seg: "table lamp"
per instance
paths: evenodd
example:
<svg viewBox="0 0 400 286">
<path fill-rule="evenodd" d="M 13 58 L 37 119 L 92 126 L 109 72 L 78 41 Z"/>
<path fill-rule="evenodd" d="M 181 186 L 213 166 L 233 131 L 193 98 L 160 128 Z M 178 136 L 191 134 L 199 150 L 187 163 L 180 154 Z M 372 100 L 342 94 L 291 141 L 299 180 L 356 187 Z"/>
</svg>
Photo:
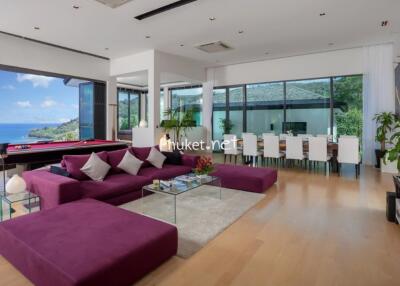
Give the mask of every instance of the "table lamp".
<svg viewBox="0 0 400 286">
<path fill-rule="evenodd" d="M 11 194 L 15 194 L 23 192 L 26 190 L 26 184 L 23 178 L 22 179 L 19 175 L 15 174 L 7 183 L 5 188 L 7 193 Z"/>
</svg>

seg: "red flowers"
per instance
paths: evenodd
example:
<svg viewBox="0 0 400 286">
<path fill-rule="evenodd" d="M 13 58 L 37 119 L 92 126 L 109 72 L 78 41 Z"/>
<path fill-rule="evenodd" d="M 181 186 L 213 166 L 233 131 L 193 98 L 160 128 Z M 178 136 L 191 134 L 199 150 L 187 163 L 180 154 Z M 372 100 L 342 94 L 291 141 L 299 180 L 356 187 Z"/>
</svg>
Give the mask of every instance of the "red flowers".
<svg viewBox="0 0 400 286">
<path fill-rule="evenodd" d="M 198 161 L 195 170 L 194 168 L 194 172 L 198 175 L 203 175 L 211 173 L 214 169 L 214 168 L 211 157 L 202 156 Z"/>
</svg>

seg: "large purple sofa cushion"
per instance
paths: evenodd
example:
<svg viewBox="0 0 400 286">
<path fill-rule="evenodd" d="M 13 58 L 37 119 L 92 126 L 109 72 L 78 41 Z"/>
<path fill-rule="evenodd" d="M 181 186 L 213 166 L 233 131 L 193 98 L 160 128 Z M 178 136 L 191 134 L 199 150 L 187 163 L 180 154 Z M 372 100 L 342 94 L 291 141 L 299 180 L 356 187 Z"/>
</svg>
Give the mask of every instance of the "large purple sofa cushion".
<svg viewBox="0 0 400 286">
<path fill-rule="evenodd" d="M 0 224 L 0 253 L 37 286 L 60 286 L 83 285 L 88 286 L 131 285 L 152 270 L 177 253 L 177 230 L 174 226 L 137 214 L 126 211 L 104 203 L 89 199 L 79 201 L 63 205 L 53 209 L 35 213 L 4 222 Z"/>
<path fill-rule="evenodd" d="M 148 157 L 150 153 L 152 147 L 132 147 L 133 154 L 140 160 L 144 162 L 141 168 L 151 167 L 152 165 L 146 160 Z M 153 146 L 158 150 L 160 150 L 158 145 L 157 146 Z"/>
<path fill-rule="evenodd" d="M 252 192 L 261 193 L 265 191 L 274 184 L 277 180 L 277 170 L 268 168 L 257 168 L 245 166 L 230 165 L 220 164 L 216 164 L 216 170 L 211 174 L 221 178 L 221 183 L 223 187 L 228 188 L 242 190 Z"/>
<path fill-rule="evenodd" d="M 105 200 L 131 192 L 140 191 L 142 187 L 146 185 L 151 183 L 151 179 L 146 177 L 138 176 L 134 176 L 124 173 L 120 174 L 115 174 L 107 177 L 104 181 L 100 182 L 96 181 L 84 181 L 80 182 L 80 190 L 83 198 L 92 198 L 100 200 Z"/>
<path fill-rule="evenodd" d="M 71 176 L 73 178 L 79 180 L 87 180 L 90 178 L 84 174 L 80 169 L 83 167 L 90 157 L 90 154 L 87 155 L 67 155 L 63 156 L 63 160 L 66 167 L 67 171 Z M 107 152 L 103 151 L 103 152 L 96 153 L 99 157 L 103 161 L 107 162 L 108 155 Z"/>
<path fill-rule="evenodd" d="M 131 148 L 127 148 L 125 149 L 124 149 L 113 151 L 108 152 L 108 162 L 112 168 L 111 171 L 112 174 L 115 174 L 121 173 L 125 172 L 117 167 L 121 161 L 128 150 L 133 154 Z"/>
<path fill-rule="evenodd" d="M 37 170 L 33 171 L 28 171 L 23 173 L 23 177 L 27 185 L 27 189 L 31 192 L 39 195 L 40 199 L 41 209 L 49 209 L 57 206 L 61 204 L 77 200 L 81 198 L 82 194 L 80 188 L 80 182 L 75 179 L 50 173 L 48 170 Z"/>
<path fill-rule="evenodd" d="M 150 179 L 157 179 L 166 180 L 174 178 L 174 177 L 190 173 L 192 169 L 191 168 L 187 166 L 173 165 L 166 164 L 160 169 L 159 169 L 155 167 L 141 168 L 138 174 L 140 176 L 146 177 Z"/>
</svg>

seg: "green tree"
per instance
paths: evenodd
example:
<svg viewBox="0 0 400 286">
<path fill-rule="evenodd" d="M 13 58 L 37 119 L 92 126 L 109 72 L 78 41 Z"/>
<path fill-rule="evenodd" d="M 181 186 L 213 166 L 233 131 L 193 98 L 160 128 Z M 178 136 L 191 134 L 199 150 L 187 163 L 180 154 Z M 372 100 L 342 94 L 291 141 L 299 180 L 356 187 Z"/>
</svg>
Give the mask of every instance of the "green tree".
<svg viewBox="0 0 400 286">
<path fill-rule="evenodd" d="M 346 112 L 337 112 L 336 115 L 337 132 L 339 136 L 342 135 L 355 135 L 360 138 L 361 138 L 362 134 L 362 127 L 363 123 L 362 116 L 362 112 L 361 110 L 354 107 L 352 108 Z"/>
</svg>

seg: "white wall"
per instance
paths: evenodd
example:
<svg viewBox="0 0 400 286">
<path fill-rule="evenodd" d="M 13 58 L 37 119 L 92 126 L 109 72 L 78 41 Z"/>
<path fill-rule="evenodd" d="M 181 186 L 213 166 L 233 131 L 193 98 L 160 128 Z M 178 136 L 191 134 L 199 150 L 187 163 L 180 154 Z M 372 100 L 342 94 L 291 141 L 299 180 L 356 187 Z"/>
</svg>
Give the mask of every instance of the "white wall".
<svg viewBox="0 0 400 286">
<path fill-rule="evenodd" d="M 221 86 L 250 83 L 255 83 L 276 81 L 302 79 L 342 75 L 363 74 L 363 55 L 362 48 L 350 49 L 321 53 L 298 56 L 262 61 L 211 68 L 207 70 L 207 81 L 214 81 L 214 86 Z"/>
<path fill-rule="evenodd" d="M 91 56 L 54 47 L 7 35 L 0 34 L 0 64 L 5 65 L 53 73 L 106 81 L 109 76 L 109 61 Z"/>
</svg>

